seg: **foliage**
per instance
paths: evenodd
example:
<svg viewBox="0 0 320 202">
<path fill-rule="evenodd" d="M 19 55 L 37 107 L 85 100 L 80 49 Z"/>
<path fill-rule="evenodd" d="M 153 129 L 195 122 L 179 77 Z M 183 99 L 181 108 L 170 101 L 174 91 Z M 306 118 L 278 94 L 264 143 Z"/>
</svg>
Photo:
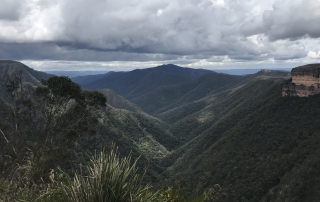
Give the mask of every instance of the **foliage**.
<svg viewBox="0 0 320 202">
<path fill-rule="evenodd" d="M 53 201 L 63 200 L 63 190 L 70 191 L 67 187 L 73 187 L 75 192 L 81 193 L 81 189 L 75 185 L 91 187 L 92 178 L 88 178 L 90 170 L 76 171 L 75 178 L 71 177 L 69 163 L 73 163 L 71 157 L 88 149 L 92 151 L 99 145 L 107 146 L 109 142 L 116 142 L 123 157 L 132 150 L 132 157 L 143 155 L 134 165 L 143 167 L 134 174 L 142 173 L 144 166 L 148 165 L 150 169 L 144 179 L 151 181 L 166 179 L 155 187 L 170 186 L 160 190 L 155 201 L 203 201 L 207 200 L 228 201 L 319 201 L 319 169 L 320 119 L 319 96 L 304 98 L 281 98 L 281 80 L 276 81 L 261 72 L 262 75 L 239 77 L 211 74 L 204 75 L 200 78 L 179 85 L 163 86 L 165 79 L 158 82 L 152 79 L 157 73 L 147 74 L 144 81 L 135 77 L 130 82 L 135 84 L 127 88 L 127 79 L 121 78 L 122 72 L 116 79 L 121 86 L 112 84 L 114 91 L 118 87 L 125 91 L 121 92 L 143 108 L 165 120 L 167 124 L 139 111 L 130 111 L 110 108 L 102 113 L 98 112 L 105 104 L 104 96 L 97 92 L 83 91 L 66 77 L 45 81 L 43 86 L 35 89 L 28 83 L 21 84 L 20 76 L 3 83 L 3 89 L 7 89 L 10 111 L 10 116 L 2 116 L 0 127 L 0 200 L 8 201 L 23 200 L 44 201 L 47 196 L 54 197 L 46 199 Z M 210 189 L 216 183 L 222 184 L 224 194 L 215 194 L 220 188 Z M 89 138 L 81 138 L 97 132 L 97 120 L 102 123 L 99 127 L 100 134 Z M 61 179 L 56 171 L 59 165 L 66 171 Z M 182 189 L 173 188 L 172 184 L 177 180 L 181 182 Z M 193 199 L 187 197 L 198 196 L 205 192 L 204 196 Z M 54 187 L 49 183 L 51 179 L 55 180 Z M 7 107 L 5 102 L 1 109 Z M 156 165 L 157 161 L 161 161 L 160 165 Z M 154 195 L 148 190 L 149 196 Z M 149 85 L 153 80 L 155 85 Z M 8 114 L 2 111 L 2 115 Z"/>
<path fill-rule="evenodd" d="M 204 196 L 190 198 L 186 199 L 183 192 L 184 191 L 179 188 L 168 187 L 160 189 L 159 193 L 156 200 L 158 202 L 204 202 L 215 201 L 218 195 L 221 195 L 221 189 L 219 185 L 215 185 L 215 186 L 206 190 L 205 191 L 203 195 Z"/>
<path fill-rule="evenodd" d="M 102 151 L 100 154 L 94 156 L 91 160 L 89 165 L 85 166 L 84 170 L 85 176 L 81 173 L 76 172 L 72 178 L 67 175 L 68 174 L 63 173 L 63 177 L 59 177 L 54 182 L 54 187 L 48 198 L 54 201 L 77 202 L 106 202 L 104 201 L 113 202 L 143 202 L 154 201 L 156 194 L 152 194 L 149 190 L 150 186 L 148 185 L 142 186 L 142 177 L 136 173 L 137 171 L 136 165 L 137 161 L 136 159 L 131 166 L 131 154 L 130 156 L 120 159 L 115 149 L 111 149 L 111 151 L 107 154 Z"/>
<path fill-rule="evenodd" d="M 147 113 L 158 116 L 162 113 L 167 112 L 171 114 L 169 110 L 174 110 L 174 109 L 201 99 L 205 97 L 216 93 L 220 93 L 237 84 L 246 78 L 236 76 L 226 75 L 214 73 L 205 74 L 198 78 L 178 85 L 169 85 L 157 88 L 141 96 L 129 99 Z M 177 120 L 178 118 L 173 111 L 174 120 Z M 180 114 L 180 118 L 183 118 L 184 113 Z M 170 115 L 165 115 L 169 119 Z M 224 81 L 228 80 L 228 82 Z"/>
<path fill-rule="evenodd" d="M 175 189 L 172 187 L 168 187 L 166 188 L 162 188 L 159 193 L 159 197 L 157 199 L 158 202 L 193 202 L 202 202 L 203 200 L 202 198 L 196 199 L 191 199 L 189 200 L 184 198 L 182 194 L 180 189 Z"/>
<path fill-rule="evenodd" d="M 162 160 L 162 164 L 168 168 L 163 174 L 168 179 L 166 184 L 172 184 L 172 181 L 179 180 L 189 194 L 198 187 L 202 190 L 213 185 L 213 183 L 219 183 L 227 194 L 225 199 L 218 199 L 222 201 L 259 201 L 263 199 L 270 201 L 275 201 L 281 196 L 281 201 L 319 201 L 319 193 L 316 188 L 319 184 L 316 179 L 319 179 L 320 175 L 317 169 L 319 165 L 315 158 L 319 154 L 320 134 L 320 120 L 319 95 L 306 98 L 289 98 L 281 97 L 281 85 L 267 79 L 268 80 L 259 80 L 241 89 L 228 99 L 221 103 L 220 108 L 207 108 L 207 110 L 213 110 L 214 114 L 225 113 L 221 118 L 194 139 Z M 204 173 L 210 173 L 210 178 L 201 179 Z"/>
<path fill-rule="evenodd" d="M 202 196 L 199 197 L 186 199 L 183 195 L 181 189 L 171 187 L 163 188 L 153 193 L 150 189 L 150 185 L 143 185 L 142 177 L 137 174 L 136 164 L 138 159 L 131 164 L 132 160 L 130 155 L 124 158 L 120 158 L 114 146 L 108 154 L 103 151 L 93 157 L 88 165 L 80 169 L 81 173 L 75 171 L 73 178 L 61 170 L 51 173 L 51 181 L 52 183 L 47 186 L 47 189 L 41 189 L 41 187 L 34 187 L 34 189 L 38 189 L 37 192 L 33 192 L 33 195 L 27 194 L 26 192 L 20 193 L 20 201 L 29 202 L 33 201 L 62 202 L 116 202 L 173 202 L 204 202 L 215 201 L 217 194 L 220 194 L 221 189 L 219 185 L 215 185 L 214 188 L 207 189 Z"/>
<path fill-rule="evenodd" d="M 15 182 L 14 186 L 25 187 L 33 187 L 49 181 L 50 174 L 58 166 L 65 166 L 70 163 L 69 159 L 74 153 L 73 149 L 77 141 L 80 137 L 96 133 L 95 126 L 97 122 L 97 116 L 100 109 L 105 106 L 106 98 L 100 93 L 96 91 L 82 91 L 79 85 L 75 84 L 68 77 L 60 77 L 54 76 L 43 82 L 43 86 L 35 88 L 30 84 L 22 82 L 22 75 L 20 74 L 13 78 L 9 78 L 2 83 L 5 88 L 10 99 L 9 101 L 10 115 L 0 121 L 0 131 L 1 135 L 0 142 L 0 162 L 1 177 L 11 184 Z"/>
<path fill-rule="evenodd" d="M 144 69 L 140 69 L 127 72 L 110 72 L 104 75 L 98 75 L 88 76 L 73 78 L 75 82 L 77 82 L 83 87 L 87 89 L 104 89 L 106 88 L 111 89 L 117 93 L 128 98 L 136 98 L 147 93 L 164 86 L 181 84 L 189 81 L 211 71 L 207 70 L 184 68 L 168 64 L 170 65 L 164 65 L 153 68 Z"/>
</svg>

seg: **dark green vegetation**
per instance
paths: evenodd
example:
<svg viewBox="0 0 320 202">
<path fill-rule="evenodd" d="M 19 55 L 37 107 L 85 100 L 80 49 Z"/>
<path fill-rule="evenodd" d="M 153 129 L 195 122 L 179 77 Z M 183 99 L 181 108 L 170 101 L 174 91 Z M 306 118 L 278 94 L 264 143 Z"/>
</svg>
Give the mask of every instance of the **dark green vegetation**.
<svg viewBox="0 0 320 202">
<path fill-rule="evenodd" d="M 313 72 L 315 77 L 319 76 L 319 70 L 320 66 L 317 62 L 316 64 L 310 64 L 297 67 L 292 70 L 292 73 L 296 75 L 299 75 L 300 72 L 302 76 L 303 74 L 301 73 L 306 72 Z"/>
<path fill-rule="evenodd" d="M 135 202 L 145 201 L 148 202 L 156 201 L 156 195 L 149 191 L 150 185 L 141 186 L 142 177 L 137 174 L 136 164 L 138 160 L 136 160 L 131 167 L 131 156 L 121 159 L 113 148 L 107 155 L 103 152 L 93 157 L 89 165 L 84 167 L 84 171 L 88 176 L 84 176 L 80 173 L 75 173 L 75 176 L 72 178 L 63 173 L 60 179 L 53 179 L 53 193 L 47 192 L 43 198 L 44 200 L 55 201 L 84 202 L 128 202 L 126 201 Z"/>
<path fill-rule="evenodd" d="M 319 201 L 317 189 L 309 188 L 308 181 L 313 179 L 315 175 L 305 176 L 305 172 L 316 171 L 312 166 L 302 166 L 310 162 L 309 158 L 314 158 L 319 152 L 318 146 L 320 138 L 319 133 L 320 129 L 318 124 L 320 120 L 318 104 L 320 97 L 316 96 L 310 99 L 298 98 L 282 98 L 278 92 L 281 90 L 281 85 L 266 80 L 256 82 L 244 91 L 253 95 L 252 99 L 243 101 L 237 106 L 233 106 L 234 111 L 218 121 L 196 138 L 177 150 L 161 162 L 168 167 L 164 174 L 172 179 L 178 180 L 183 184 L 188 184 L 192 188 L 197 187 L 201 188 L 210 186 L 214 183 L 220 184 L 228 195 L 226 201 L 258 201 L 265 197 L 266 201 L 278 199 L 281 195 L 283 202 L 287 199 L 302 201 Z M 299 182 L 295 181 L 297 172 L 292 173 L 293 170 L 299 170 L 304 173 L 304 178 L 300 178 Z M 289 179 L 296 182 L 286 187 L 284 183 Z M 241 90 L 236 96 L 239 100 L 243 99 Z M 290 193 L 283 194 L 282 189 L 290 189 Z M 260 87 L 265 87 L 262 94 Z M 311 163 L 317 164 L 317 160 Z M 230 103 L 226 102 L 227 108 Z M 313 181 L 314 185 L 318 184 Z"/>
<path fill-rule="evenodd" d="M 86 76 L 73 78 L 73 81 L 80 84 L 83 88 L 90 89 L 103 89 L 107 88 L 111 89 L 120 95 L 131 98 L 140 96 L 151 91 L 156 88 L 163 86 L 172 85 L 183 83 L 191 80 L 202 75 L 212 71 L 206 70 L 198 70 L 183 68 L 173 65 L 163 65 L 158 67 L 140 70 L 139 69 L 128 72 L 109 72 L 103 75 L 90 76 Z"/>
<path fill-rule="evenodd" d="M 203 195 L 199 197 L 190 199 L 185 199 L 179 190 L 173 189 L 172 187 L 164 188 L 152 193 L 150 184 L 143 185 L 143 177 L 137 173 L 137 158 L 132 164 L 131 154 L 127 157 L 121 159 L 113 145 L 112 148 L 107 154 L 103 151 L 93 156 L 88 164 L 83 166 L 83 168 L 79 171 L 75 171 L 72 177 L 61 170 L 50 174 L 50 182 L 46 189 L 40 190 L 38 186 L 39 194 L 34 197 L 27 197 L 23 200 L 20 196 L 20 201 L 24 201 L 59 202 L 143 202 L 162 202 L 166 201 L 175 202 L 207 202 L 215 199 L 220 193 L 220 188 L 218 185 L 205 191 Z M 59 174 L 56 176 L 53 174 Z"/>
<path fill-rule="evenodd" d="M 70 78 L 81 76 L 93 75 L 104 74 L 105 74 L 109 71 L 45 71 L 46 73 L 51 74 L 58 76 L 66 76 Z"/>
<path fill-rule="evenodd" d="M 221 186 L 220 195 L 213 194 L 215 201 L 319 201 L 320 156 L 320 110 L 319 106 L 320 96 L 314 96 L 307 98 L 281 97 L 282 86 L 289 81 L 288 72 L 264 70 L 252 75 L 244 76 L 234 76 L 201 70 L 187 69 L 169 65 L 143 70 L 135 70 L 131 72 L 111 72 L 104 75 L 75 78 L 84 88 L 98 90 L 108 98 L 108 106 L 94 113 L 98 121 L 95 126 L 87 128 L 97 131 L 91 135 L 81 135 L 82 138 L 77 138 L 73 150 L 76 155 L 71 165 L 62 167 L 70 173 L 71 168 L 75 169 L 78 162 L 85 163 L 88 159 L 87 154 L 103 147 L 110 148 L 112 141 L 117 145 L 121 156 L 127 156 L 131 150 L 134 159 L 141 156 L 137 164 L 139 174 L 143 174 L 144 168 L 148 166 L 144 182 L 151 182 L 155 190 L 163 186 L 158 196 L 159 201 L 169 201 L 168 194 L 173 201 L 187 201 L 189 197 L 195 197 L 194 201 L 203 201 L 203 193 L 209 195 L 219 189 L 216 183 Z M 1 104 L 1 116 L 7 112 L 10 102 L 6 97 Z"/>
<path fill-rule="evenodd" d="M 48 182 L 51 173 L 58 167 L 71 171 L 80 163 L 84 163 L 88 160 L 87 153 L 91 153 L 104 147 L 109 147 L 114 141 L 121 150 L 121 155 L 125 156 L 131 152 L 134 157 L 142 156 L 139 162 L 140 172 L 143 172 L 144 167 L 149 165 L 148 178 L 159 178 L 155 171 L 157 168 L 152 161 L 164 156 L 178 144 L 176 139 L 164 129 L 164 123 L 141 112 L 131 112 L 126 110 L 116 109 L 110 106 L 106 106 L 106 98 L 98 91 L 82 91 L 79 85 L 75 84 L 68 77 L 54 77 L 30 70 L 20 63 L 9 61 L 2 61 L 1 89 L 3 93 L 0 99 L 1 103 L 1 121 L 0 127 L 1 131 L 0 146 L 1 191 L 5 191 L 10 193 L 7 198 L 0 198 L 0 200 L 15 200 L 15 197 L 32 195 L 37 193 L 24 193 L 26 187 L 38 187 L 44 182 Z M 50 78 L 41 83 L 37 78 Z M 165 144 L 159 143 L 156 139 Z M 2 196 L 6 197 L 2 192 Z"/>
<path fill-rule="evenodd" d="M 7 98 L 7 108 L 4 109 L 5 116 L 1 117 L 0 128 L 1 137 L 0 146 L 0 159 L 1 181 L 9 183 L 8 193 L 17 190 L 11 195 L 2 194 L 5 198 L 0 199 L 11 201 L 16 199 L 14 195 L 20 195 L 26 187 L 30 188 L 36 186 L 40 186 L 49 181 L 50 175 L 58 166 L 67 168 L 70 164 L 70 160 L 74 155 L 75 147 L 79 139 L 83 137 L 95 134 L 95 126 L 98 121 L 98 117 L 94 113 L 102 107 L 106 106 L 106 98 L 99 91 L 82 91 L 79 85 L 75 84 L 68 77 L 51 77 L 47 80 L 42 81 L 42 86 L 35 88 L 29 83 L 24 81 L 23 72 L 16 75 L 11 75 L 2 80 L 2 87 L 6 90 Z M 31 195 L 37 193 L 26 193 Z"/>
</svg>

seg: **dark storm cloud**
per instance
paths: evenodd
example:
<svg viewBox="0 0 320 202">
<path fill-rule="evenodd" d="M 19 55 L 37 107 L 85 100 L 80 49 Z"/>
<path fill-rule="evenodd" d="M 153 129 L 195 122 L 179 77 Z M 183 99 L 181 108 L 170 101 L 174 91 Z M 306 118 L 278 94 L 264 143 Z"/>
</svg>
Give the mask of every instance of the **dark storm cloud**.
<svg viewBox="0 0 320 202">
<path fill-rule="evenodd" d="M 242 1 L 210 1 L 206 0 L 200 1 L 139 1 L 139 3 L 130 1 L 123 1 L 115 3 L 111 3 L 107 1 L 95 0 L 89 4 L 85 1 L 80 1 L 75 5 L 70 1 L 65 4 L 62 9 L 63 27 L 63 34 L 60 38 L 67 45 L 84 49 L 104 51 L 111 51 L 130 52 L 148 54 L 185 55 L 189 56 L 196 55 L 225 55 L 232 54 L 236 52 L 244 52 L 251 51 L 251 47 L 246 46 L 238 39 L 240 38 L 238 28 L 246 17 L 246 12 L 250 12 L 250 5 Z"/>
<path fill-rule="evenodd" d="M 176 0 L 124 0 L 120 1 L 98 0 L 87 1 L 83 0 L 74 1 L 70 0 L 22 0 L 2 0 L 6 6 L 6 10 L 0 7 L 0 59 L 13 59 L 95 61 L 180 61 L 184 63 L 203 60 L 214 63 L 232 59 L 242 61 L 261 61 L 271 59 L 282 60 L 306 57 L 309 50 L 298 40 L 302 37 L 319 37 L 320 30 L 319 17 L 320 13 L 319 1 L 315 0 L 296 1 L 278 0 L 269 8 L 270 0 L 188 0 L 184 1 Z"/>
<path fill-rule="evenodd" d="M 1 0 L 0 9 L 0 20 L 4 20 L 11 21 L 17 20 L 20 18 L 21 6 L 21 0 Z"/>
<path fill-rule="evenodd" d="M 152 60 L 155 61 L 172 60 L 180 57 L 176 55 L 156 54 L 143 54 L 126 52 L 110 51 L 99 51 L 84 49 L 80 49 L 72 47 L 64 46 L 59 46 L 53 43 L 0 43 L 0 59 L 26 60 L 32 58 L 30 59 L 37 60 L 47 59 L 58 60 L 65 60 L 88 61 L 148 61 Z"/>
</svg>

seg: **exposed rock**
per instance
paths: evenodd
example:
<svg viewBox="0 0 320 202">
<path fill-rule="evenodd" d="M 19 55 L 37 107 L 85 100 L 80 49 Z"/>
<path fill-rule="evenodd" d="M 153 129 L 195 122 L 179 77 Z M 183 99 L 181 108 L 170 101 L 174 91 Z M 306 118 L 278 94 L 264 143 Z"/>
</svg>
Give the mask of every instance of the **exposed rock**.
<svg viewBox="0 0 320 202">
<path fill-rule="evenodd" d="M 292 79 L 291 83 L 284 85 L 282 91 L 282 96 L 291 96 L 306 97 L 317 94 L 320 94 L 320 64 L 311 64 L 307 65 L 298 67 L 292 69 L 291 73 Z"/>
</svg>

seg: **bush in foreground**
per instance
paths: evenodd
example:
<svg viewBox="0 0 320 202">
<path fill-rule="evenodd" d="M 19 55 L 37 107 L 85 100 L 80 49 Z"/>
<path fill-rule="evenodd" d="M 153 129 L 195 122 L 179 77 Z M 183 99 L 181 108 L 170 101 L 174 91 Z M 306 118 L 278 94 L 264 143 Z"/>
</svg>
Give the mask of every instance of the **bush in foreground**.
<svg viewBox="0 0 320 202">
<path fill-rule="evenodd" d="M 0 197 L 0 201 L 11 201 L 19 198 L 19 202 L 107 202 L 198 202 L 213 201 L 220 192 L 220 186 L 206 190 L 203 196 L 191 199 L 184 198 L 181 189 L 175 189 L 171 187 L 164 188 L 153 193 L 150 189 L 150 185 L 142 185 L 143 178 L 137 174 L 137 170 L 136 166 L 137 160 L 135 160 L 131 166 L 131 155 L 121 159 L 117 153 L 117 150 L 113 149 L 108 153 L 101 152 L 93 157 L 88 165 L 84 167 L 83 172 L 75 172 L 73 178 L 62 171 L 56 172 L 52 172 L 49 177 L 52 183 L 45 183 L 41 185 L 26 186 L 18 192 L 15 188 L 15 184 L 9 185 L 0 181 L 0 192 L 6 197 Z"/>
<path fill-rule="evenodd" d="M 131 166 L 131 155 L 120 160 L 116 150 L 111 150 L 109 154 L 102 152 L 99 154 L 94 156 L 89 165 L 85 166 L 84 172 L 88 175 L 84 176 L 79 173 L 75 173 L 73 179 L 63 173 L 64 177 L 58 177 L 56 181 L 53 182 L 54 186 L 48 198 L 52 201 L 77 202 L 142 202 L 155 201 L 156 195 L 149 191 L 150 185 L 142 186 L 142 177 L 136 173 L 137 171 L 136 165 L 137 159 Z"/>
</svg>

